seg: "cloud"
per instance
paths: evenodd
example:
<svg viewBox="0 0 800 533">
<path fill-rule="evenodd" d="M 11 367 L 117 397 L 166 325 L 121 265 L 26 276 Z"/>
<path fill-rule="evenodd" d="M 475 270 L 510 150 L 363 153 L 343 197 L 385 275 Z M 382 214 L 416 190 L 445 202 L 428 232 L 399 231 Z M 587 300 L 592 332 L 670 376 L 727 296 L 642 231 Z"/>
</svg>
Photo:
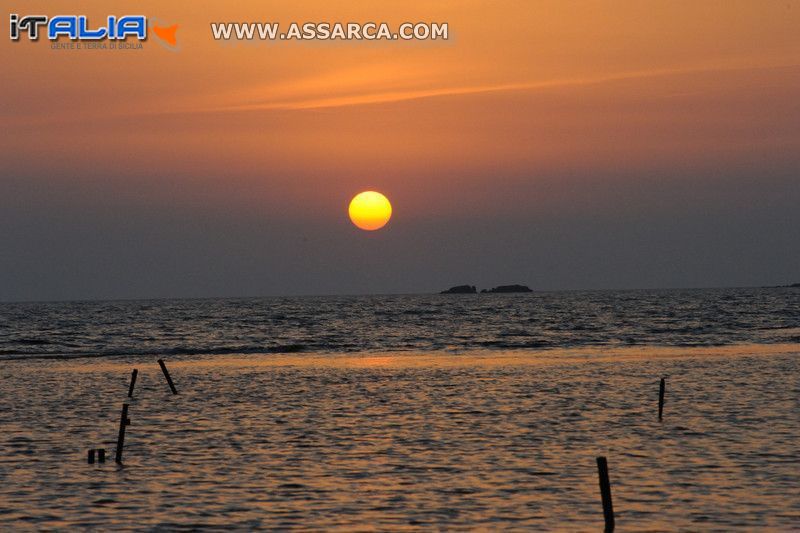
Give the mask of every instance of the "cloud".
<svg viewBox="0 0 800 533">
<path fill-rule="evenodd" d="M 222 112 L 269 110 L 306 110 L 389 103 L 427 98 L 501 92 L 520 91 L 601 84 L 619 81 L 700 73 L 794 68 L 800 65 L 791 64 L 787 65 L 735 67 L 700 67 L 631 71 L 590 78 L 571 78 L 526 82 L 491 84 L 429 86 L 437 84 L 419 75 L 429 73 L 408 71 L 399 72 L 395 69 L 384 69 L 372 66 L 351 70 L 328 73 L 319 76 L 268 86 L 259 86 L 227 95 L 226 104 L 201 107 L 195 111 Z"/>
</svg>

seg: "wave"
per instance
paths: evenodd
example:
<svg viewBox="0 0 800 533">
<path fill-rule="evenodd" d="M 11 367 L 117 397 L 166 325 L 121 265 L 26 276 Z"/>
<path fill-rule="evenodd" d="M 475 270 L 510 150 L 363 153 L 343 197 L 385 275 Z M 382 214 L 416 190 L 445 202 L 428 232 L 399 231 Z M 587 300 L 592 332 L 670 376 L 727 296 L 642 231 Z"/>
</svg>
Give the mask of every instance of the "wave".
<svg viewBox="0 0 800 533">
<path fill-rule="evenodd" d="M 309 351 L 305 345 L 299 344 L 288 344 L 284 345 L 260 346 L 218 346 L 205 348 L 195 347 L 175 347 L 158 350 L 115 350 L 92 352 L 24 352 L 9 350 L 0 350 L 0 360 L 41 359 L 68 359 L 114 357 L 149 356 L 214 355 L 249 354 L 273 354 L 300 353 Z"/>
<path fill-rule="evenodd" d="M 239 354 L 388 352 L 413 350 L 420 352 L 483 350 L 537 350 L 632 346 L 718 346 L 736 344 L 800 343 L 800 291 L 767 291 L 755 289 L 681 291 L 540 293 L 536 298 L 486 300 L 478 298 L 453 300 L 444 305 L 440 297 L 418 295 L 396 296 L 182 300 L 109 302 L 0 304 L 0 359 L 154 356 L 192 356 Z"/>
<path fill-rule="evenodd" d="M 33 338 L 22 338 L 13 340 L 11 341 L 18 344 L 27 345 L 37 346 L 44 345 L 50 345 L 54 343 L 49 340 L 45 339 Z"/>
</svg>

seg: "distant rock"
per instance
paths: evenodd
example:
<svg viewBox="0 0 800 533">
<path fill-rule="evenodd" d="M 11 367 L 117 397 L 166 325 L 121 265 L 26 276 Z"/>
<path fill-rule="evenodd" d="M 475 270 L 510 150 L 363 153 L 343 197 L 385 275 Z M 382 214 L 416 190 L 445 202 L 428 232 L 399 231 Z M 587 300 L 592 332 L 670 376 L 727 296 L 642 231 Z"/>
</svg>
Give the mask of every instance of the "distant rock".
<svg viewBox="0 0 800 533">
<path fill-rule="evenodd" d="M 529 287 L 522 285 L 515 284 L 513 285 L 504 285 L 493 288 L 488 290 L 484 289 L 480 293 L 526 293 L 533 292 Z"/>
<path fill-rule="evenodd" d="M 448 289 L 439 293 L 441 294 L 476 294 L 477 290 L 475 286 L 465 285 L 458 285 L 460 286 L 455 286 Z"/>
</svg>

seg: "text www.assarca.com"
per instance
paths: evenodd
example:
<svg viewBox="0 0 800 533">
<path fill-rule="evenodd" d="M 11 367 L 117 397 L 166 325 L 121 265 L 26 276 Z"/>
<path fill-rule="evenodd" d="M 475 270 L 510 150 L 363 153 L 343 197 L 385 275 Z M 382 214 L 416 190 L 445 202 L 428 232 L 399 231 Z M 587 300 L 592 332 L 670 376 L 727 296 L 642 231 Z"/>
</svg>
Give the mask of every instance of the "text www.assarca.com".
<svg viewBox="0 0 800 533">
<path fill-rule="evenodd" d="M 291 23 L 282 32 L 280 23 L 260 22 L 212 22 L 210 26 L 214 40 L 269 40 L 273 41 L 290 40 L 448 40 L 448 23 L 405 22 L 392 29 L 391 25 L 385 22 L 347 23 L 310 22 L 302 23 Z"/>
</svg>

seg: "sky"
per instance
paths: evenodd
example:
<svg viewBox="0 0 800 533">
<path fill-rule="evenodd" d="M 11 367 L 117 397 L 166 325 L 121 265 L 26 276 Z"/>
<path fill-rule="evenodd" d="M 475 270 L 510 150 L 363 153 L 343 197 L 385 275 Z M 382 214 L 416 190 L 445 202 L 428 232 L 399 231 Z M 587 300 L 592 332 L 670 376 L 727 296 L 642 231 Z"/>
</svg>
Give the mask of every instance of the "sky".
<svg viewBox="0 0 800 533">
<path fill-rule="evenodd" d="M 142 14 L 178 26 L 178 51 L 166 49 L 151 35 L 140 50 L 58 50 L 48 43 L 0 38 L 0 59 L 4 68 L 0 98 L 0 300 L 38 300 L 434 292 L 463 283 L 486 287 L 519 282 L 540 290 L 744 286 L 776 285 L 800 280 L 800 1 L 458 1 L 114 2 L 3 2 L 5 14 L 83 14 L 98 22 L 110 14 Z M 220 43 L 211 38 L 210 22 L 303 22 L 432 21 L 449 23 L 448 41 Z M 349 199 L 362 190 L 379 190 L 393 202 L 390 224 L 373 233 L 357 229 L 347 217 Z"/>
</svg>

